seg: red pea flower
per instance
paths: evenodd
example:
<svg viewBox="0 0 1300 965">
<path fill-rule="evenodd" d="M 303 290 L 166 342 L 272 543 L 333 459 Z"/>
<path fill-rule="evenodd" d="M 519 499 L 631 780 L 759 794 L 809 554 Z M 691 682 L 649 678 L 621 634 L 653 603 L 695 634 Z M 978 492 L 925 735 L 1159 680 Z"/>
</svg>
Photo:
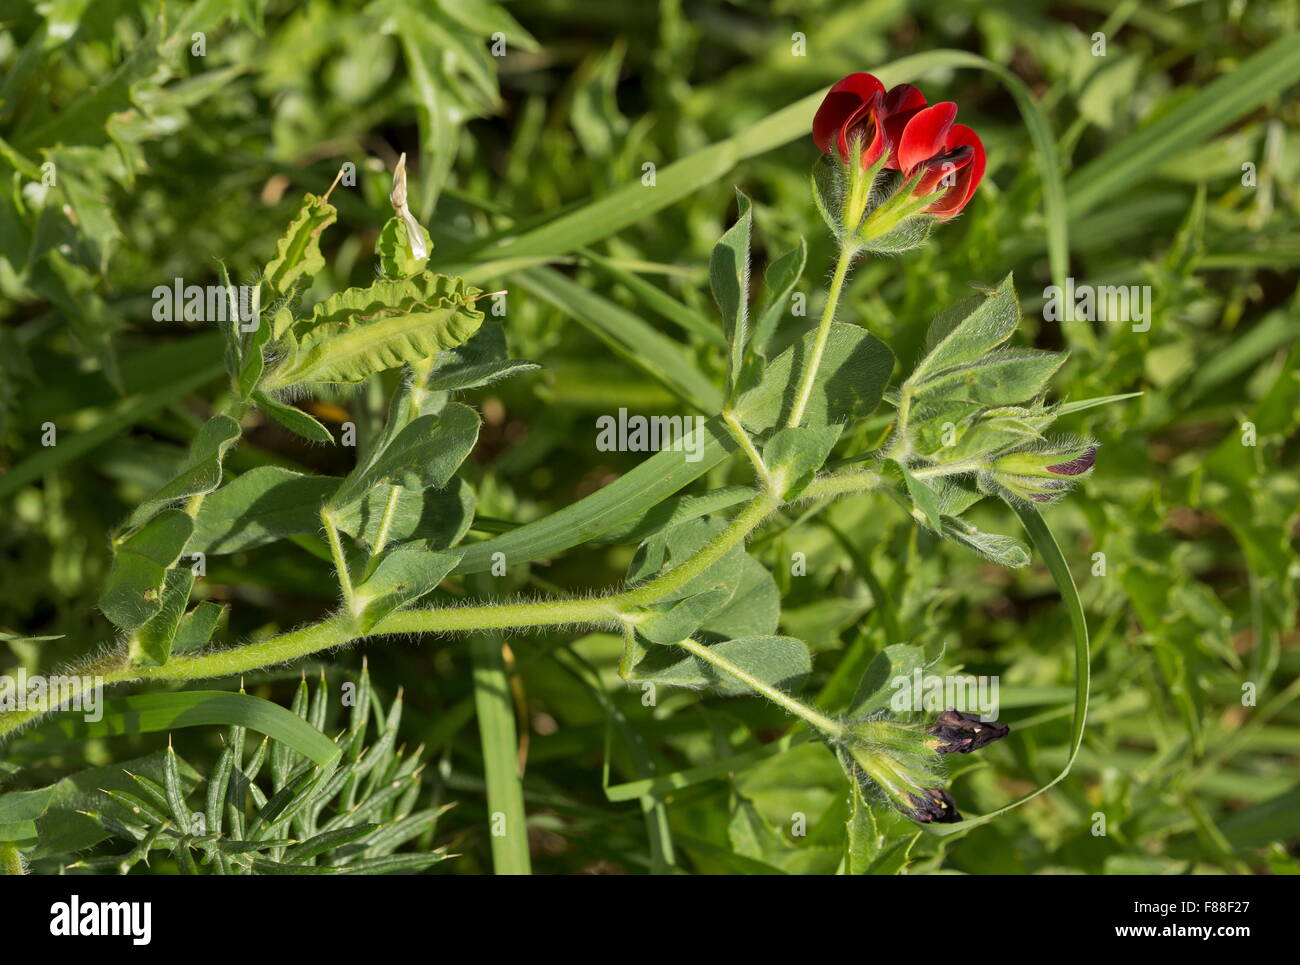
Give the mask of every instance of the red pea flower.
<svg viewBox="0 0 1300 965">
<path fill-rule="evenodd" d="M 942 102 L 912 113 L 898 138 L 897 159 L 906 179 L 920 175 L 920 179 L 913 191 L 913 196 L 929 195 L 940 188 L 946 188 L 943 195 L 923 210 L 943 220 L 951 218 L 958 214 L 970 200 L 983 176 L 986 163 L 985 153 L 981 140 L 971 128 L 954 122 L 958 106 L 950 102 Z"/>
<path fill-rule="evenodd" d="M 884 155 L 886 168 L 899 169 L 897 146 L 907 121 L 925 106 L 925 98 L 917 88 L 906 83 L 886 91 L 880 80 L 868 73 L 856 73 L 847 76 L 835 84 L 825 97 L 814 118 L 812 131 L 814 141 L 821 151 L 828 154 L 838 153 L 839 158 L 847 164 L 853 138 L 860 138 L 863 147 L 859 160 L 863 168 L 870 168 Z"/>
</svg>

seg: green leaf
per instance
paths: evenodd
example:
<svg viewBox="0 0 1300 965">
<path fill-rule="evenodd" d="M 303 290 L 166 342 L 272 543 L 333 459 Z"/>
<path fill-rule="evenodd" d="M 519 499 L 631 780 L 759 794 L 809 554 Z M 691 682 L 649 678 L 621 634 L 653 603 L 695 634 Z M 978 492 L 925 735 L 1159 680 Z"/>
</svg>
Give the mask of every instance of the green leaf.
<svg viewBox="0 0 1300 965">
<path fill-rule="evenodd" d="M 805 424 L 814 427 L 853 421 L 867 416 L 878 404 L 893 367 L 894 355 L 885 344 L 858 326 L 833 323 L 805 417 Z M 816 332 L 808 332 L 798 345 L 788 347 L 764 369 L 761 383 L 740 396 L 736 411 L 743 424 L 753 432 L 762 432 L 784 422 L 793 404 L 798 385 L 792 374 L 795 359 L 807 359 L 816 338 Z"/>
<path fill-rule="evenodd" d="M 780 256 L 767 267 L 764 279 L 762 308 L 755 326 L 752 341 L 756 351 L 766 357 L 770 341 L 784 319 L 789 317 L 791 295 L 801 278 L 806 265 L 807 255 L 807 243 L 801 236 L 798 247 Z"/>
<path fill-rule="evenodd" d="M 336 478 L 304 475 L 281 467 L 263 466 L 250 470 L 207 497 L 194 521 L 193 551 L 220 554 L 236 552 L 299 533 L 316 532 L 320 527 L 319 510 L 340 485 Z"/>
<path fill-rule="evenodd" d="M 891 700 L 904 684 L 909 687 L 917 671 L 924 672 L 928 665 L 922 648 L 914 645 L 899 643 L 887 646 L 873 658 L 864 675 L 850 704 L 849 715 L 855 718 L 863 718 L 892 709 Z"/>
<path fill-rule="evenodd" d="M 1019 568 L 1029 565 L 1031 558 L 1027 548 L 1020 540 L 1010 536 L 983 532 L 961 519 L 945 516 L 942 520 L 942 536 L 964 546 L 990 561 L 1009 568 Z"/>
<path fill-rule="evenodd" d="M 694 634 L 709 616 L 730 600 L 733 594 L 733 587 L 717 587 L 696 594 L 647 607 L 636 625 L 637 632 L 646 639 L 657 644 L 672 644 Z"/>
<path fill-rule="evenodd" d="M 987 297 L 973 296 L 940 313 L 932 323 L 927 333 L 926 352 L 908 380 L 909 385 L 919 386 L 943 370 L 976 362 L 1010 338 L 1020 320 L 1020 313 L 1012 278 L 1009 273 L 999 285 L 995 293 Z"/>
<path fill-rule="evenodd" d="M 253 392 L 253 398 L 259 407 L 281 425 L 297 435 L 314 442 L 331 444 L 335 441 L 329 430 L 308 413 L 295 406 L 280 403 L 260 392 Z"/>
<path fill-rule="evenodd" d="M 440 550 L 456 546 L 469 530 L 474 517 L 476 498 L 472 487 L 459 477 L 454 477 L 445 488 L 417 490 L 397 488 L 397 503 L 393 506 L 387 537 L 393 543 L 409 540 L 418 540 L 429 549 Z M 336 514 L 335 521 L 338 528 L 369 546 L 373 546 L 378 536 L 382 518 L 389 505 L 387 487 L 380 486 Z M 318 517 L 312 516 L 316 521 L 314 525 L 308 519 L 302 532 L 314 532 L 319 525 Z"/>
<path fill-rule="evenodd" d="M 1067 183 L 1070 218 L 1077 218 L 1095 209 L 1100 203 L 1143 184 L 1157 173 L 1161 162 L 1205 142 L 1207 138 L 1251 113 L 1260 105 L 1300 81 L 1300 34 L 1292 29 L 1273 42 L 1157 118 L 1073 172 Z"/>
<path fill-rule="evenodd" d="M 826 154 L 819 154 L 813 163 L 810 176 L 811 193 L 818 211 L 832 236 L 839 240 L 845 233 L 840 221 L 843 208 L 844 180 L 838 160 Z"/>
<path fill-rule="evenodd" d="M 737 188 L 738 217 L 734 225 L 724 233 L 713 249 L 710 260 L 710 286 L 722 318 L 724 334 L 729 345 L 728 394 L 733 395 L 741 373 L 749 337 L 748 324 L 748 302 L 752 221 L 752 206 L 748 197 Z"/>
<path fill-rule="evenodd" d="M 360 499 L 375 486 L 386 482 L 411 488 L 442 487 L 448 482 L 475 445 L 479 429 L 478 413 L 467 406 L 451 403 L 437 415 L 421 416 L 402 429 L 375 457 L 366 468 L 359 467 L 347 477 L 331 499 L 329 505 L 331 511 L 344 507 Z"/>
<path fill-rule="evenodd" d="M 731 638 L 771 635 L 777 631 L 781 607 L 780 593 L 772 575 L 762 563 L 746 554 L 741 561 L 734 579 L 734 590 L 729 601 L 704 621 L 701 628 L 710 633 Z"/>
<path fill-rule="evenodd" d="M 454 554 L 433 552 L 421 545 L 398 546 L 385 553 L 368 577 L 355 590 L 355 601 L 362 614 L 360 622 L 362 631 L 367 631 L 393 610 L 413 602 L 433 590 L 454 567 L 459 558 Z"/>
<path fill-rule="evenodd" d="M 406 224 L 401 218 L 394 216 L 387 221 L 381 231 L 376 249 L 380 259 L 380 272 L 385 279 L 406 279 L 423 270 L 428 261 L 428 254 L 423 258 L 416 258 L 408 236 Z M 434 245 L 427 229 L 420 225 L 426 252 L 432 252 Z"/>
<path fill-rule="evenodd" d="M 226 611 L 226 607 L 209 601 L 201 601 L 194 610 L 184 615 L 181 619 L 172 642 L 171 649 L 172 654 L 179 654 L 197 651 L 208 644 L 218 624 Z"/>
<path fill-rule="evenodd" d="M 706 421 L 700 460 L 688 463 L 678 452 L 659 452 L 596 492 L 571 505 L 503 535 L 467 546 L 457 573 L 481 572 L 490 568 L 493 554 L 501 551 L 511 561 L 524 561 L 549 556 L 597 537 L 652 510 L 664 500 L 723 461 L 735 444 L 720 418 Z M 809 409 L 810 421 L 818 425 L 862 419 L 877 406 L 893 367 L 893 356 L 888 347 L 856 326 L 835 324 L 832 329 Z M 759 385 L 743 394 L 736 411 L 750 431 L 760 432 L 774 427 L 790 409 L 796 389 L 789 384 L 795 348 L 789 348 L 765 369 Z M 798 356 L 804 359 L 816 335 L 808 332 Z"/>
<path fill-rule="evenodd" d="M 193 726 L 232 725 L 248 728 L 283 743 L 318 764 L 329 764 L 340 754 L 335 742 L 292 712 L 265 699 L 249 695 L 216 691 L 188 691 L 173 693 L 156 693 L 109 699 L 103 702 L 103 718 L 94 722 L 86 721 L 82 712 L 55 712 L 27 736 L 33 739 L 44 739 L 54 736 L 83 740 L 87 738 L 158 732 Z"/>
<path fill-rule="evenodd" d="M 107 585 L 99 601 L 100 610 L 121 629 L 130 630 L 142 625 L 160 611 L 162 590 L 168 568 L 178 559 L 194 529 L 194 521 L 180 510 L 166 510 L 153 518 L 118 547 Z"/>
<path fill-rule="evenodd" d="M 226 415 L 217 415 L 204 424 L 193 441 L 178 475 L 142 503 L 129 517 L 127 526 L 136 527 L 153 517 L 161 507 L 172 501 L 200 494 L 210 493 L 220 485 L 222 477 L 222 464 L 226 453 L 242 433 L 238 423 Z"/>
<path fill-rule="evenodd" d="M 350 288 L 319 303 L 280 365 L 264 378 L 263 388 L 266 392 L 302 383 L 349 383 L 362 381 L 374 373 L 435 357 L 438 353 L 464 343 L 479 328 L 484 315 L 471 305 L 482 292 L 448 276 L 425 273 L 406 280 L 381 280 L 365 288 Z"/>
<path fill-rule="evenodd" d="M 1031 399 L 1044 391 L 1049 380 L 1067 359 L 1065 354 L 1023 348 L 997 350 L 972 363 L 944 370 L 914 389 L 917 398 L 926 401 L 940 399 L 964 401 L 986 405 L 1010 405 Z"/>
<path fill-rule="evenodd" d="M 324 259 L 319 248 L 320 235 L 337 217 L 337 210 L 329 202 L 308 193 L 297 215 L 277 244 L 276 256 L 265 266 L 264 279 L 276 295 L 285 294 L 299 277 L 316 275 L 324 266 Z"/>
<path fill-rule="evenodd" d="M 723 641 L 712 646 L 713 651 L 762 681 L 785 690 L 796 690 L 812 671 L 811 655 L 806 644 L 794 638 L 764 635 Z M 727 696 L 753 695 L 753 691 L 744 683 L 716 670 L 713 665 L 691 654 L 686 658 L 661 669 L 642 672 L 643 663 L 633 679 L 695 689 L 711 688 Z"/>
<path fill-rule="evenodd" d="M 632 271 L 625 270 L 614 261 L 589 250 L 583 250 L 584 260 L 599 271 L 625 287 L 646 307 L 683 330 L 721 348 L 726 348 L 726 341 L 713 322 L 695 309 L 681 302 Z"/>
<path fill-rule="evenodd" d="M 167 661 L 194 583 L 194 572 L 188 567 L 171 568 L 166 573 L 159 611 L 134 633 L 130 652 L 134 664 L 146 666 L 160 666 Z"/>
<path fill-rule="evenodd" d="M 936 494 L 925 481 L 917 479 L 904 467 L 900 465 L 908 492 L 917 508 L 921 510 L 927 523 L 933 531 L 937 533 L 942 531 L 942 526 L 937 498 Z"/>
<path fill-rule="evenodd" d="M 478 721 L 487 795 L 488 818 L 492 827 L 490 839 L 494 872 L 503 875 L 531 875 L 529 840 L 520 771 L 513 699 L 500 641 L 483 635 L 470 637 L 475 707 Z"/>
<path fill-rule="evenodd" d="M 700 372 L 691 355 L 682 344 L 666 336 L 633 313 L 549 268 L 539 268 L 517 272 L 516 279 L 525 291 L 547 302 L 581 324 L 625 361 L 654 378 L 689 405 L 706 414 L 716 413 L 722 406 L 723 398 L 713 382 Z"/>
<path fill-rule="evenodd" d="M 429 391 L 463 391 L 488 385 L 524 372 L 537 370 L 542 367 L 527 360 L 508 358 L 504 329 L 499 322 L 487 318 L 473 336 L 461 345 L 443 353 L 438 357 L 434 371 L 424 385 Z"/>
<path fill-rule="evenodd" d="M 0 794 L 0 826 L 16 824 L 20 822 L 34 821 L 42 816 L 48 807 L 55 791 L 55 786 L 51 785 L 40 789 L 25 791 L 17 791 Z"/>
<path fill-rule="evenodd" d="M 714 518 L 691 520 L 665 530 L 648 538 L 637 550 L 627 573 L 627 583 L 637 584 L 654 578 L 691 559 L 726 528 L 726 520 Z M 722 586 L 733 592 L 738 585 L 745 554 L 742 546 L 738 545 L 733 547 L 711 566 L 659 601 L 679 600 Z"/>
<path fill-rule="evenodd" d="M 780 494 L 784 500 L 794 499 L 810 482 L 823 465 L 840 437 L 843 428 L 840 424 L 815 428 L 806 426 L 780 428 L 764 444 L 762 452 L 764 462 L 774 477 L 782 483 Z"/>
</svg>

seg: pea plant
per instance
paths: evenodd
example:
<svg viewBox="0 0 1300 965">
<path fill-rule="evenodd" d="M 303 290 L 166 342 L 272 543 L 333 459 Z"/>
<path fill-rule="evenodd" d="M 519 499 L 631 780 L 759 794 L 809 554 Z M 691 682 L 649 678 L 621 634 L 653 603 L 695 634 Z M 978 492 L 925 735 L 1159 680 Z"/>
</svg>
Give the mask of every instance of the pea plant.
<svg viewBox="0 0 1300 965">
<path fill-rule="evenodd" d="M 978 529 L 965 514 L 983 499 L 999 500 L 1022 525 L 1055 578 L 1074 629 L 1077 667 L 1072 760 L 1082 734 L 1087 697 L 1087 630 L 1068 569 L 1037 508 L 1060 500 L 1093 470 L 1098 446 L 1090 439 L 1050 434 L 1059 415 L 1113 401 L 1111 397 L 1054 402 L 1049 387 L 1066 354 L 1014 346 L 1020 310 L 1011 275 L 936 315 L 912 371 L 895 376 L 895 355 L 864 318 L 843 317 L 839 302 L 850 272 L 865 258 L 888 258 L 893 271 L 908 271 L 906 255 L 965 208 L 984 177 L 985 147 L 949 102 L 929 105 L 919 89 L 853 73 L 832 88 L 814 118 L 811 193 L 837 249 L 820 317 L 806 332 L 789 335 L 786 305 L 805 265 L 803 247 L 771 262 L 761 283 L 751 277 L 754 206 L 737 191 L 737 218 L 714 247 L 707 271 L 727 356 L 718 411 L 693 430 L 689 446 L 666 447 L 598 491 L 556 512 L 473 542 L 475 496 L 462 471 L 480 436 L 480 414 L 460 397 L 503 379 L 529 377 L 539 365 L 509 355 L 505 326 L 484 309 L 509 296 L 427 268 L 435 242 L 410 210 L 404 158 L 397 164 L 373 282 L 310 300 L 305 295 L 326 264 L 322 241 L 338 216 L 331 190 L 306 196 L 259 277 L 238 289 L 223 267 L 219 295 L 228 387 L 176 473 L 136 507 L 111 533 L 114 560 L 98 606 L 116 630 L 117 644 L 79 664 L 76 678 L 117 685 L 233 678 L 358 643 L 533 630 L 617 632 L 624 642 L 618 675 L 647 694 L 678 688 L 766 700 L 794 720 L 788 740 L 821 741 L 843 766 L 852 800 L 845 868 L 878 870 L 901 860 L 875 827 L 883 806 L 922 826 L 974 827 L 1038 794 L 1070 769 L 997 812 L 965 818 L 948 787 L 947 760 L 1014 736 L 1006 725 L 967 710 L 896 701 L 897 681 L 943 666 L 920 648 L 898 639 L 843 685 L 851 696 L 832 712 L 800 693 L 814 660 L 805 641 L 779 632 L 781 602 L 777 580 L 746 548 L 771 519 L 810 516 L 830 500 L 867 500 L 902 509 L 918 527 L 1003 567 L 1026 567 L 1032 552 L 1017 536 Z M 419 870 L 447 857 L 445 849 L 393 855 L 408 840 L 430 842 L 440 807 L 415 810 L 421 760 L 394 750 L 396 717 L 363 692 L 342 737 L 317 751 L 292 725 L 326 726 L 324 683 L 310 699 L 305 682 L 291 714 L 248 756 L 242 727 L 232 727 L 212 774 L 188 774 L 171 748 L 131 770 L 128 788 L 107 790 L 112 805 L 84 813 L 99 834 L 125 842 L 131 850 L 80 863 L 124 870 L 164 847 L 184 870 L 251 872 Z M 318 621 L 240 644 L 217 641 L 227 608 L 190 598 L 209 558 L 259 551 L 282 540 L 327 556 L 337 584 L 338 606 Z M 610 539 L 637 546 L 621 585 L 524 598 L 497 588 L 508 569 Z M 312 444 L 356 450 L 349 473 L 328 477 L 265 464 L 232 476 L 226 463 L 255 411 Z M 295 402 L 340 390 L 370 391 L 398 372 L 382 424 L 365 434 L 348 422 L 338 436 Z M 10 795 L 8 801 L 11 863 L 49 799 Z M 749 483 L 693 495 L 682 490 L 731 460 L 748 466 Z M 33 708 L 0 716 L 0 733 L 11 734 L 41 714 Z M 383 733 L 377 748 L 362 749 L 372 709 Z M 207 788 L 201 806 L 187 797 L 201 781 Z M 265 769 L 273 780 L 264 792 L 255 779 Z M 58 843 L 42 842 L 41 855 L 58 855 Z"/>
</svg>

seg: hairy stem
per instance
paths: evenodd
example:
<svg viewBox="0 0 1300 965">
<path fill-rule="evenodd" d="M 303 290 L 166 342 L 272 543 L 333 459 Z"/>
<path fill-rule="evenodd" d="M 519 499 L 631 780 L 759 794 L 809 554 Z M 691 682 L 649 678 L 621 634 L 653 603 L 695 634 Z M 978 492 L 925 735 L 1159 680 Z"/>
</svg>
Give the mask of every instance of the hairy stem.
<svg viewBox="0 0 1300 965">
<path fill-rule="evenodd" d="M 780 504 L 779 498 L 761 489 L 728 526 L 694 556 L 657 577 L 618 594 L 514 603 L 500 603 L 394 611 L 364 633 L 357 632 L 351 611 L 261 641 L 201 654 L 173 656 L 159 667 L 127 666 L 120 655 L 79 669 L 75 677 L 83 690 L 97 678 L 104 685 L 150 680 L 185 681 L 231 676 L 298 659 L 361 639 L 395 634 L 446 633 L 583 624 L 615 627 L 628 623 L 627 610 L 655 603 L 684 586 L 749 536 Z M 828 498 L 871 490 L 879 483 L 880 475 L 871 469 L 827 474 L 814 480 L 804 491 L 800 499 Z M 0 714 L 0 736 L 11 732 L 44 713 L 37 709 Z"/>
<path fill-rule="evenodd" d="M 325 529 L 333 563 L 345 604 L 349 612 L 354 611 L 354 592 L 345 552 L 337 529 L 327 510 L 322 510 L 320 517 Z"/>
<path fill-rule="evenodd" d="M 796 427 L 801 423 L 810 400 L 818 372 L 825 350 L 838 303 L 853 260 L 857 253 L 857 248 L 851 243 L 846 242 L 841 248 L 834 270 L 826 303 L 819 324 L 811 356 L 808 360 L 788 423 L 789 427 Z"/>
<path fill-rule="evenodd" d="M 7 875 L 24 875 L 24 868 L 21 855 L 16 844 L 5 842 L 0 844 L 0 874 Z"/>
<path fill-rule="evenodd" d="M 840 724 L 791 696 L 761 680 L 709 647 L 702 644 L 692 638 L 686 638 L 676 644 L 731 677 L 743 683 L 760 695 L 779 705 L 790 713 L 799 717 L 832 739 L 843 737 L 843 729 Z"/>
<path fill-rule="evenodd" d="M 752 439 L 734 412 L 729 409 L 724 409 L 721 416 L 728 430 L 749 459 L 762 485 L 769 490 L 774 490 L 771 474 L 764 460 L 754 444 Z"/>
<path fill-rule="evenodd" d="M 392 485 L 390 489 L 378 530 L 371 553 L 372 558 L 379 556 L 387 543 L 388 537 L 396 512 L 401 490 L 400 486 Z"/>
</svg>

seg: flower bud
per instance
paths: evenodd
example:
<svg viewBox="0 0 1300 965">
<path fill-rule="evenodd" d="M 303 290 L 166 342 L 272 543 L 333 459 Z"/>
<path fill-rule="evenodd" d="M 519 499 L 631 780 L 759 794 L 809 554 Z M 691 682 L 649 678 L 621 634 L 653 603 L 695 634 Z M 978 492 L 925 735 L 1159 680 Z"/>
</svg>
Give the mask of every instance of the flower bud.
<svg viewBox="0 0 1300 965">
<path fill-rule="evenodd" d="M 1089 474 L 1095 463 L 1097 444 L 1088 441 L 1073 443 L 1061 443 L 1005 453 L 993 459 L 982 481 L 1019 497 L 1036 502 L 1045 503 L 1054 501 L 1066 494 L 1078 479 Z"/>
<path fill-rule="evenodd" d="M 941 788 L 942 780 L 938 767 L 940 760 L 933 746 L 933 739 L 919 726 L 879 719 L 860 721 L 847 727 L 844 742 L 837 747 L 837 752 L 846 771 L 864 793 L 875 792 L 884 796 L 892 806 L 911 819 L 923 823 L 960 821 L 961 817 L 951 796 Z"/>
<path fill-rule="evenodd" d="M 1009 726 L 993 721 L 984 721 L 977 715 L 960 712 L 954 709 L 948 709 L 939 714 L 928 733 L 939 738 L 936 753 L 969 753 L 1007 736 L 1010 731 Z"/>
</svg>

